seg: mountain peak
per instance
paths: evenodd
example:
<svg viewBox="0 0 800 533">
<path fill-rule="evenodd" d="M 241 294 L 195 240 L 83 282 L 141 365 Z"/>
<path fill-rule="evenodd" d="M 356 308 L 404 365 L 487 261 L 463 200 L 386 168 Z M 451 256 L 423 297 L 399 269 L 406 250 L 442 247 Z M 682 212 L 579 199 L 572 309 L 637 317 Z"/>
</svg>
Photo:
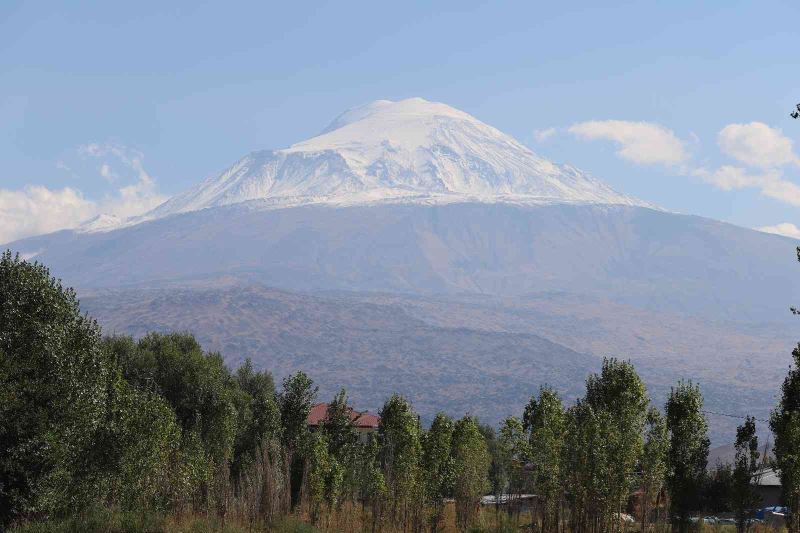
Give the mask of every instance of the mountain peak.
<svg viewBox="0 0 800 533">
<path fill-rule="evenodd" d="M 411 120 L 434 116 L 445 116 L 470 120 L 476 120 L 468 114 L 442 103 L 432 102 L 420 97 L 414 97 L 398 101 L 384 100 L 377 100 L 367 104 L 349 109 L 340 115 L 326 128 L 319 134 L 322 135 L 360 121 L 369 120 L 405 119 Z"/>
<path fill-rule="evenodd" d="M 314 203 L 342 205 L 388 202 L 419 202 L 432 203 L 473 201 L 484 202 L 547 203 L 558 202 L 645 205 L 639 201 L 616 192 L 603 183 L 571 167 L 557 165 L 539 156 L 510 136 L 453 107 L 421 98 L 411 98 L 398 101 L 379 100 L 343 112 L 319 135 L 281 150 L 266 150 L 249 154 L 218 176 L 210 178 L 184 193 L 174 197 L 148 214 L 146 218 L 161 217 L 176 213 L 245 202 L 256 202 L 263 207 L 275 208 Z"/>
</svg>

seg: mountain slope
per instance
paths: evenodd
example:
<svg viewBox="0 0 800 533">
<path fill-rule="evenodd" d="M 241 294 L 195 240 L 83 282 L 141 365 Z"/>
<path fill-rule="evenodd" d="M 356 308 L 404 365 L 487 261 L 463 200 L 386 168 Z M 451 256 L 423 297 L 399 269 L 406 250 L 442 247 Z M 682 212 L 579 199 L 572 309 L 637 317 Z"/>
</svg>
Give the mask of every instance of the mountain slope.
<svg viewBox="0 0 800 533">
<path fill-rule="evenodd" d="M 679 215 L 638 207 L 553 204 L 541 206 L 473 203 L 440 205 L 312 206 L 271 210 L 250 209 L 246 204 L 215 208 L 168 217 L 109 232 L 80 233 L 66 232 L 13 242 L 12 249 L 35 254 L 69 283 L 81 287 L 109 287 L 138 284 L 162 284 L 229 276 L 258 281 L 274 287 L 296 290 L 382 291 L 423 294 L 481 293 L 510 296 L 549 291 L 602 295 L 613 301 L 648 309 L 761 321 L 784 314 L 787 305 L 800 301 L 800 288 L 791 283 L 797 272 L 792 258 L 793 240 L 696 217 Z"/>
<path fill-rule="evenodd" d="M 344 385 L 357 406 L 377 411 L 388 396 L 396 392 L 406 395 L 428 421 L 441 409 L 456 417 L 470 412 L 494 425 L 507 415 L 519 415 L 530 396 L 544 383 L 555 387 L 569 404 L 583 394 L 586 375 L 599 369 L 600 359 L 524 331 L 493 331 L 486 324 L 458 325 L 470 321 L 463 303 L 424 299 L 415 303 L 395 297 L 383 302 L 374 294 L 365 302 L 359 294 L 309 295 L 275 290 L 257 285 L 243 286 L 226 282 L 214 287 L 82 291 L 82 308 L 100 320 L 106 332 L 126 333 L 138 336 L 150 331 L 192 330 L 207 349 L 222 351 L 230 365 L 237 365 L 249 356 L 257 367 L 271 369 L 278 379 L 302 367 L 320 387 L 320 399 L 329 399 Z M 771 394 L 747 386 L 664 368 L 646 360 L 635 360 L 656 405 L 663 404 L 671 386 L 681 377 L 693 376 L 706 393 L 708 410 L 744 412 L 765 418 L 772 404 Z M 710 416 L 713 442 L 726 442 L 732 438 L 731 418 Z M 441 326 L 416 315 L 414 305 L 421 303 L 435 304 L 452 326 Z M 480 310 L 484 318 L 505 310 L 496 308 L 496 302 L 468 305 L 472 311 Z M 659 319 L 653 316 L 645 328 L 650 332 Z M 721 347 L 729 348 L 737 343 L 740 335 Z M 526 312 L 522 314 L 537 322 L 540 316 Z M 580 320 L 572 327 L 579 330 L 588 325 Z M 725 340 L 712 332 L 706 340 Z M 605 342 L 592 327 L 597 342 Z M 692 328 L 702 332 L 702 324 Z"/>
<path fill-rule="evenodd" d="M 393 201 L 435 203 L 471 200 L 536 203 L 556 201 L 643 205 L 638 201 L 616 192 L 601 182 L 569 166 L 558 166 L 538 156 L 514 139 L 466 114 L 444 104 L 414 98 L 397 102 L 382 100 L 345 112 L 318 136 L 282 150 L 267 150 L 250 153 L 218 176 L 211 177 L 190 190 L 171 199 L 144 217 L 156 218 L 178 213 L 256 200 L 265 208 L 317 203 L 347 205 Z"/>
<path fill-rule="evenodd" d="M 597 360 L 534 335 L 510 335 L 459 328 L 438 328 L 406 314 L 399 307 L 364 303 L 278 291 L 258 286 L 245 287 L 234 285 L 217 288 L 85 291 L 81 306 L 102 322 L 106 331 L 141 335 L 149 331 L 192 330 L 207 348 L 222 351 L 230 365 L 239 365 L 249 356 L 257 367 L 270 369 L 279 378 L 302 368 L 321 386 L 321 399 L 329 399 L 343 385 L 357 405 L 377 411 L 389 395 L 398 392 L 412 398 L 422 415 L 431 418 L 440 409 L 456 414 L 470 411 L 492 422 L 520 410 L 531 393 L 547 382 L 558 385 L 570 398 L 580 393 L 586 374 L 598 367 Z"/>
</svg>

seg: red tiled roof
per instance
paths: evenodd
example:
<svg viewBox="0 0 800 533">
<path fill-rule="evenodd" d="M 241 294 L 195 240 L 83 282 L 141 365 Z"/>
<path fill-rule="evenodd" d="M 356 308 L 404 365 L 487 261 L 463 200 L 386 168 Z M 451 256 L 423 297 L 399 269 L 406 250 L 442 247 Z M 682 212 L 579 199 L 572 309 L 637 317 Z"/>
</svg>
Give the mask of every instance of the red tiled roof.
<svg viewBox="0 0 800 533">
<path fill-rule="evenodd" d="M 355 427 L 362 428 L 377 428 L 380 421 L 380 416 L 367 412 L 362 412 L 354 411 L 352 408 L 348 407 L 351 422 Z M 317 427 L 326 419 L 329 404 L 325 403 L 319 403 L 312 407 L 307 418 L 307 424 L 312 427 Z"/>
</svg>

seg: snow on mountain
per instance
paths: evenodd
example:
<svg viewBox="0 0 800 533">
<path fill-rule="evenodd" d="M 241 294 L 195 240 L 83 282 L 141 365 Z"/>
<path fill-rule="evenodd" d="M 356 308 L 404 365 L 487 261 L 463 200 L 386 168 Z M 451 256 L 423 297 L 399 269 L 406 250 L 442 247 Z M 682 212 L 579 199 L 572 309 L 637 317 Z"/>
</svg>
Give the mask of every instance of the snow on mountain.
<svg viewBox="0 0 800 533">
<path fill-rule="evenodd" d="M 441 103 L 414 98 L 396 102 L 381 100 L 349 110 L 338 117 L 319 135 L 285 149 L 257 151 L 247 155 L 221 174 L 206 180 L 189 190 L 172 198 L 142 218 L 150 219 L 212 207 L 255 201 L 259 207 L 283 207 L 319 203 L 346 205 L 382 203 L 445 203 L 467 201 L 529 203 L 549 203 L 553 202 L 646 205 L 640 201 L 616 192 L 602 182 L 570 166 L 560 166 L 540 157 L 513 138 L 463 112 Z"/>
<path fill-rule="evenodd" d="M 78 232 L 87 233 L 110 230 L 120 226 L 125 221 L 116 215 L 103 213 L 91 218 L 82 223 L 77 229 Z"/>
</svg>

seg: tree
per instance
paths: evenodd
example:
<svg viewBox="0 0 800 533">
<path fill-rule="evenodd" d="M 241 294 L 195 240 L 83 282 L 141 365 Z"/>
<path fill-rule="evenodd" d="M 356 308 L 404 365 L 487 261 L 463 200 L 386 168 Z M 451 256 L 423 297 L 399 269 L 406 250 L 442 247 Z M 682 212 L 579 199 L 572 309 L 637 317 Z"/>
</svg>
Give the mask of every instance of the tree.
<svg viewBox="0 0 800 533">
<path fill-rule="evenodd" d="M 508 481 L 505 491 L 508 499 L 507 505 L 509 509 L 517 509 L 518 500 L 524 489 L 526 481 L 525 466 L 530 455 L 530 443 L 525 433 L 522 421 L 516 417 L 510 416 L 501 423 L 498 442 L 498 456 L 501 467 L 506 473 Z"/>
<path fill-rule="evenodd" d="M 333 468 L 333 462 L 328 452 L 328 444 L 324 435 L 318 432 L 312 434 L 304 442 L 307 448 L 304 454 L 307 459 L 305 490 L 305 498 L 308 503 L 309 515 L 314 524 L 318 523 L 321 515 L 322 505 L 330 496 L 331 488 L 330 486 Z"/>
<path fill-rule="evenodd" d="M 341 389 L 328 406 L 326 416 L 320 426 L 320 431 L 325 437 L 328 444 L 328 452 L 334 462 L 334 467 L 341 470 L 342 479 L 338 484 L 339 493 L 334 498 L 337 503 L 341 503 L 345 497 L 351 497 L 356 493 L 358 482 L 354 466 L 357 459 L 358 435 L 351 419 L 351 409 L 348 405 L 348 399 L 345 389 Z"/>
<path fill-rule="evenodd" d="M 758 438 L 756 434 L 755 419 L 747 416 L 745 423 L 737 428 L 735 447 L 736 453 L 733 474 L 733 480 L 732 501 L 735 512 L 738 532 L 743 533 L 748 527 L 749 523 L 760 500 L 754 486 L 758 474 L 759 466 Z"/>
<path fill-rule="evenodd" d="M 424 484 L 425 501 L 431 509 L 430 523 L 431 531 L 437 531 L 444 514 L 444 499 L 452 494 L 454 478 L 454 463 L 451 452 L 454 424 L 451 418 L 442 413 L 438 413 L 432 423 L 429 431 L 424 434 L 422 442 L 422 458 L 421 467 Z"/>
<path fill-rule="evenodd" d="M 348 399 L 345 389 L 341 389 L 334 398 L 328 407 L 325 419 L 321 423 L 320 430 L 326 437 L 329 444 L 329 452 L 339 461 L 344 463 L 349 456 L 353 453 L 355 447 L 358 442 L 358 435 L 356 432 L 351 419 L 351 410 L 348 405 Z"/>
<path fill-rule="evenodd" d="M 379 460 L 379 446 L 378 441 L 372 433 L 365 444 L 360 448 L 359 459 L 359 492 L 362 503 L 362 515 L 364 509 L 368 507 L 371 509 L 372 518 L 371 523 L 373 533 L 378 529 L 378 525 L 381 519 L 381 510 L 387 491 L 385 480 Z"/>
<path fill-rule="evenodd" d="M 597 411 L 584 400 L 579 399 L 576 404 L 567 410 L 566 423 L 566 441 L 562 462 L 565 473 L 565 488 L 571 509 L 570 518 L 572 531 L 580 532 L 585 531 L 608 530 L 612 527 L 613 502 L 611 495 L 608 474 L 614 467 L 615 462 L 607 445 L 608 437 L 612 432 L 613 426 L 609 413 L 605 411 Z"/>
<path fill-rule="evenodd" d="M 703 399 L 699 387 L 682 381 L 672 389 L 666 404 L 667 427 L 670 435 L 670 447 L 668 457 L 668 475 L 667 480 L 671 501 L 670 509 L 673 521 L 681 532 L 688 530 L 690 515 L 700 509 L 701 493 L 707 463 L 710 442 L 707 435 L 707 423 L 702 413 Z"/>
<path fill-rule="evenodd" d="M 645 439 L 641 462 L 642 488 L 641 511 L 641 530 L 646 531 L 649 520 L 650 508 L 654 498 L 657 507 L 658 507 L 667 469 L 667 456 L 669 448 L 668 434 L 665 419 L 657 409 L 653 407 L 648 412 L 646 422 Z"/>
<path fill-rule="evenodd" d="M 782 385 L 781 398 L 778 404 L 771 414 L 770 426 L 775 438 L 773 451 L 775 458 L 775 463 L 781 482 L 784 501 L 789 509 L 789 516 L 787 524 L 790 533 L 800 533 L 800 344 L 791 352 L 795 363 L 790 369 Z M 797 253 L 800 259 L 800 248 Z"/>
<path fill-rule="evenodd" d="M 280 423 L 280 412 L 278 407 L 272 375 L 268 372 L 259 372 L 254 370 L 250 358 L 236 371 L 235 378 L 239 388 L 234 399 L 238 416 L 237 425 L 238 429 L 234 449 L 234 455 L 231 471 L 232 479 L 237 479 L 241 474 L 255 459 L 258 455 L 268 448 L 268 442 L 279 439 L 281 430 Z"/>
<path fill-rule="evenodd" d="M 607 507 L 604 511 L 606 521 L 614 517 L 613 523 L 608 526 L 614 529 L 619 528 L 619 520 L 615 518 L 622 512 L 636 481 L 636 467 L 641 458 L 643 443 L 643 433 L 649 400 L 644 384 L 631 363 L 612 359 L 604 359 L 601 373 L 592 375 L 588 378 L 586 386 L 586 403 L 600 416 L 599 421 L 603 422 L 599 427 L 602 433 L 600 437 L 611 459 L 604 474 L 607 493 L 603 498 Z"/>
<path fill-rule="evenodd" d="M 281 392 L 278 397 L 282 431 L 282 441 L 291 455 L 302 443 L 304 435 L 308 432 L 307 419 L 319 388 L 314 386 L 312 380 L 304 373 L 300 371 L 284 379 Z"/>
<path fill-rule="evenodd" d="M 304 460 L 298 454 L 308 438 L 308 431 L 307 420 L 318 389 L 304 372 L 299 371 L 294 374 L 285 378 L 282 385 L 282 390 L 278 397 L 278 402 L 280 414 L 282 443 L 287 454 L 287 464 L 290 469 L 288 476 L 290 481 L 291 504 L 293 508 L 299 502 L 304 470 Z"/>
<path fill-rule="evenodd" d="M 127 344 L 124 339 L 110 339 L 105 343 L 121 365 L 124 377 L 132 384 L 144 390 L 150 390 L 162 396 L 173 409 L 186 439 L 198 438 L 210 462 L 209 467 L 212 471 L 216 465 L 227 465 L 232 458 L 237 429 L 237 413 L 235 399 L 238 387 L 220 354 L 205 352 L 191 333 L 151 333 L 140 339 L 134 349 L 120 349 Z"/>
<path fill-rule="evenodd" d="M 97 450 L 106 455 L 102 461 L 109 465 L 113 474 L 107 497 L 108 501 L 116 503 L 124 509 L 149 509 L 166 510 L 176 505 L 181 499 L 182 493 L 195 491 L 198 485 L 193 482 L 181 455 L 181 429 L 177 422 L 174 411 L 162 397 L 151 391 L 137 389 L 120 377 L 115 383 L 112 391 L 108 417 L 101 430 L 97 443 Z"/>
<path fill-rule="evenodd" d="M 733 491 L 733 470 L 731 464 L 726 462 L 717 462 L 713 468 L 710 468 L 705 480 L 703 490 L 703 508 L 715 513 L 726 513 L 732 511 L 731 500 L 731 495 Z"/>
<path fill-rule="evenodd" d="M 395 522 L 399 521 L 406 525 L 415 523 L 419 518 L 419 505 L 422 494 L 422 484 L 420 464 L 421 458 L 421 443 L 418 419 L 411 406 L 405 398 L 395 394 L 384 405 L 381 411 L 378 438 L 380 446 L 379 458 L 387 488 L 387 495 L 392 505 L 392 518 Z"/>
<path fill-rule="evenodd" d="M 99 432 L 109 415 L 108 407 L 115 376 L 112 363 L 100 348 L 100 329 L 95 321 L 81 314 L 75 292 L 51 277 L 48 269 L 37 263 L 29 263 L 6 251 L 0 257 L 0 529 L 11 520 L 27 513 L 73 512 L 102 495 L 97 493 L 107 487 L 108 465 L 101 460 L 95 461 Z"/>
<path fill-rule="evenodd" d="M 524 428 L 529 432 L 529 459 L 534 470 L 534 490 L 542 498 L 541 521 L 541 532 L 557 531 L 560 518 L 559 513 L 563 488 L 561 463 L 564 443 L 566 425 L 564 409 L 560 397 L 551 387 L 541 387 L 538 399 L 533 396 L 525 410 L 523 421 Z"/>
<path fill-rule="evenodd" d="M 473 417 L 465 416 L 455 424 L 452 440 L 452 451 L 454 474 L 454 481 L 453 492 L 456 508 L 456 520 L 458 526 L 463 532 L 474 525 L 478 516 L 481 498 L 489 488 L 488 473 L 491 459 L 489 455 L 485 440 L 479 429 L 479 425 Z"/>
</svg>

